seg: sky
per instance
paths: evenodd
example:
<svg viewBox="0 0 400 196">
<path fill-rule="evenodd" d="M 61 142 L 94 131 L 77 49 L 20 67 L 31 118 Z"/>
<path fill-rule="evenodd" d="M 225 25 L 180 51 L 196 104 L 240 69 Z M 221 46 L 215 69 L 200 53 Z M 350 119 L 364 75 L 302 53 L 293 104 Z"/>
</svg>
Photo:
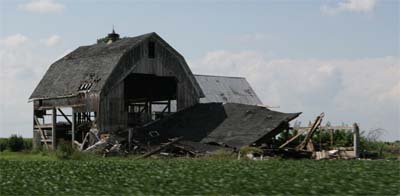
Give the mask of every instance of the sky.
<svg viewBox="0 0 400 196">
<path fill-rule="evenodd" d="M 7 137 L 13 133 L 32 138 L 32 103 L 28 103 L 28 98 L 48 68 L 52 63 L 80 46 L 94 44 L 98 38 L 103 37 L 114 28 L 123 37 L 130 37 L 152 32 L 158 34 L 183 55 L 194 73 L 203 74 L 246 77 L 264 104 L 283 112 L 304 112 L 298 119 L 305 125 L 322 112 L 326 113 L 323 124 L 329 121 L 332 125 L 350 124 L 357 122 L 365 133 L 377 129 L 382 130 L 381 140 L 389 141 L 400 140 L 400 4 L 398 0 L 268 0 L 264 1 L 224 0 L 185 1 L 181 0 L 164 1 L 92 0 L 70 0 L 66 1 L 48 0 L 0 0 L 0 137 Z"/>
</svg>

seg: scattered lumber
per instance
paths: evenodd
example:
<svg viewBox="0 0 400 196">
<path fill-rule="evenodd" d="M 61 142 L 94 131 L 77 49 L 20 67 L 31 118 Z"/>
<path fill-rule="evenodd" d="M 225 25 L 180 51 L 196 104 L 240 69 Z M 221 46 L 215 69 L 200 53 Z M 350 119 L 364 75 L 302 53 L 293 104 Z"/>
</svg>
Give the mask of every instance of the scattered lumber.
<svg viewBox="0 0 400 196">
<path fill-rule="evenodd" d="M 309 151 L 314 151 L 314 147 L 311 145 L 309 145 L 307 144 L 311 142 L 311 139 L 313 135 L 318 128 L 321 124 L 322 120 L 324 116 L 324 113 L 322 113 L 318 116 L 317 116 L 314 122 L 310 128 L 306 136 L 302 142 L 296 148 L 296 150 L 303 150 L 306 146 Z"/>
<path fill-rule="evenodd" d="M 162 145 L 155 149 L 137 158 L 137 159 L 141 159 L 146 158 L 152 155 L 160 152 L 164 149 L 170 146 L 175 143 L 176 143 L 181 139 L 183 138 L 181 137 L 177 137 L 179 138 L 174 138 L 170 140 L 171 141 L 167 143 Z"/>
</svg>

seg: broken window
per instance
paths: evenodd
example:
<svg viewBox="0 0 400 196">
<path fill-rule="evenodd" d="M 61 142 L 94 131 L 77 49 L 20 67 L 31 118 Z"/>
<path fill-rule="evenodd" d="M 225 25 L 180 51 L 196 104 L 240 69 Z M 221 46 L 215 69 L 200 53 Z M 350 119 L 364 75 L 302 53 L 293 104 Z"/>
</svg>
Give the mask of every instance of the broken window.
<svg viewBox="0 0 400 196">
<path fill-rule="evenodd" d="M 151 58 L 155 58 L 155 42 L 150 41 L 149 43 L 148 41 L 148 57 Z"/>
</svg>

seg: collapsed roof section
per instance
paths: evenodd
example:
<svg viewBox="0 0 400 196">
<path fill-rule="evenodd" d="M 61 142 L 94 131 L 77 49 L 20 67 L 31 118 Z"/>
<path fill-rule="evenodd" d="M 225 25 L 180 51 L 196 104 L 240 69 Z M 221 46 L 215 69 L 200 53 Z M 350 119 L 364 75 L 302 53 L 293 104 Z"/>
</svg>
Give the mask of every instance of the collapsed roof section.
<svg viewBox="0 0 400 196">
<path fill-rule="evenodd" d="M 223 103 L 207 103 L 205 104 L 198 104 L 194 106 L 178 112 L 170 116 L 147 125 L 141 129 L 146 132 L 158 132 L 161 138 L 183 137 L 183 139 L 205 143 L 215 143 L 238 148 L 256 143 L 263 138 L 271 138 L 285 129 L 283 125 L 287 125 L 292 120 L 299 116 L 302 113 L 283 113 L 270 110 L 264 107 L 232 103 L 221 104 Z"/>
</svg>

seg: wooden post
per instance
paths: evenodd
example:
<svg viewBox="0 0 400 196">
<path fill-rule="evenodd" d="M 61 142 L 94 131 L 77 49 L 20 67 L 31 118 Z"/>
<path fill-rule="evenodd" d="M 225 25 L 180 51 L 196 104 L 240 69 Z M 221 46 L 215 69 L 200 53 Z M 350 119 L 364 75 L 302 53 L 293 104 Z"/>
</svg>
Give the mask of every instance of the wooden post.
<svg viewBox="0 0 400 196">
<path fill-rule="evenodd" d="M 359 127 L 356 122 L 355 124 L 354 122 L 353 127 L 353 141 L 354 145 L 353 143 L 354 154 L 355 158 L 359 158 L 360 154 L 360 150 L 359 148 L 360 142 Z"/>
<path fill-rule="evenodd" d="M 76 117 L 74 108 L 72 108 L 72 115 L 71 130 L 71 135 L 72 145 L 74 145 L 75 137 L 75 131 Z"/>
<path fill-rule="evenodd" d="M 39 144 L 41 143 L 36 141 L 38 141 L 38 140 L 35 127 L 36 122 L 35 117 L 36 119 L 35 113 L 34 100 L 33 103 L 33 120 L 32 118 L 33 122 L 33 136 L 32 143 L 33 149 L 37 149 L 38 148 L 38 142 Z"/>
<path fill-rule="evenodd" d="M 168 99 L 168 114 L 172 113 L 171 112 L 171 101 L 172 100 Z"/>
<path fill-rule="evenodd" d="M 128 145 L 129 153 L 131 150 L 131 146 L 132 132 L 133 131 L 131 127 L 129 130 L 128 128 L 128 143 L 129 147 Z"/>
<path fill-rule="evenodd" d="M 150 99 L 149 104 L 149 118 L 150 116 L 149 121 L 152 121 L 152 102 Z"/>
<path fill-rule="evenodd" d="M 53 108 L 52 111 L 52 147 L 54 151 L 56 148 L 56 124 L 57 116 L 57 112 L 56 108 Z"/>
</svg>

